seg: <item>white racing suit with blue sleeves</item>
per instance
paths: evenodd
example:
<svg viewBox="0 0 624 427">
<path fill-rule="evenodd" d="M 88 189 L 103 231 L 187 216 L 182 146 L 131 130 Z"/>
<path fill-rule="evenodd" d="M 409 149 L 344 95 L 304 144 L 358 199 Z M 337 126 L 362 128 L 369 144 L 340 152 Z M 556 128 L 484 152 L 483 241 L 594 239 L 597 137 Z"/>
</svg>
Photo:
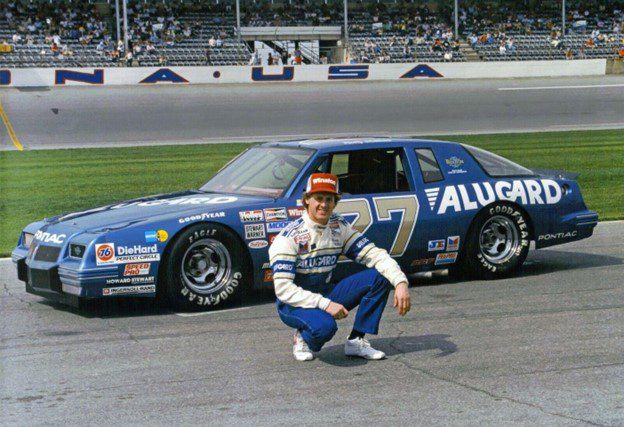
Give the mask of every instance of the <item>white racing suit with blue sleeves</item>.
<svg viewBox="0 0 624 427">
<path fill-rule="evenodd" d="M 312 351 L 318 351 L 324 343 L 330 340 L 337 330 L 336 321 L 325 310 L 331 301 L 341 304 L 349 311 L 359 305 L 353 329 L 364 333 L 377 334 L 380 321 L 391 287 L 408 280 L 397 264 L 385 250 L 377 247 L 365 236 L 356 230 L 340 215 L 333 214 L 326 225 L 314 223 L 305 211 L 303 216 L 292 223 L 277 236 L 269 249 L 269 254 L 279 315 L 283 322 L 299 331 Z M 369 268 L 337 283 L 332 282 L 332 272 L 336 266 L 341 254 Z"/>
</svg>

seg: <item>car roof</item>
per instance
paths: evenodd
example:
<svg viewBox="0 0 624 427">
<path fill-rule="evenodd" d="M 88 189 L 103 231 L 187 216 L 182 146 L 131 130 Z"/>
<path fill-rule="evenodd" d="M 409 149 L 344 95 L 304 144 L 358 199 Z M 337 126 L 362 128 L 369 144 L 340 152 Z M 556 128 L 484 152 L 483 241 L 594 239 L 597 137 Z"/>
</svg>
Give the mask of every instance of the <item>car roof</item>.
<svg viewBox="0 0 624 427">
<path fill-rule="evenodd" d="M 345 151 L 356 150 L 364 148 L 384 148 L 390 146 L 394 147 L 401 146 L 407 146 L 415 148 L 425 147 L 432 148 L 442 145 L 459 145 L 455 142 L 435 140 L 402 138 L 382 137 L 357 137 L 355 138 L 339 138 L 317 139 L 301 139 L 285 141 L 275 141 L 262 144 L 263 147 L 311 148 L 321 151 Z"/>
</svg>

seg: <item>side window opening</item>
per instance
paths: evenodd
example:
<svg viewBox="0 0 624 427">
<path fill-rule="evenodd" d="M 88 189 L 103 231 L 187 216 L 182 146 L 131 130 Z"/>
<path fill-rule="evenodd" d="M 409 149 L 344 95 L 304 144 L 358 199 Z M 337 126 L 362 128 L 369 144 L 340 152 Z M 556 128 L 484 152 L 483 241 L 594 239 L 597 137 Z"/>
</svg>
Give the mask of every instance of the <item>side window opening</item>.
<svg viewBox="0 0 624 427">
<path fill-rule="evenodd" d="M 443 180 L 443 175 L 433 152 L 431 149 L 426 149 L 415 149 L 415 151 L 419 164 L 421 171 L 422 176 L 425 183 L 429 183 L 438 181 Z"/>
<path fill-rule="evenodd" d="M 361 150 L 344 153 L 337 153 L 332 156 L 331 167 L 331 173 L 338 176 L 341 193 L 350 194 L 383 193 L 405 191 L 409 191 L 409 183 L 406 177 L 403 161 L 403 151 L 399 149 L 377 149 L 373 150 Z"/>
</svg>

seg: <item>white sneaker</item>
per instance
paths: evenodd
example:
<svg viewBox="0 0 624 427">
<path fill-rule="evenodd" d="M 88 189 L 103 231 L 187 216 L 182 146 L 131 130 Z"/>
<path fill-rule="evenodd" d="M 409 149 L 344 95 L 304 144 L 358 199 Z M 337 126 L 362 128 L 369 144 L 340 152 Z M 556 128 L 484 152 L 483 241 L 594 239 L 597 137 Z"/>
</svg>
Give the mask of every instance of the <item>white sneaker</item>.
<svg viewBox="0 0 624 427">
<path fill-rule="evenodd" d="M 345 356 L 352 356 L 361 357 L 370 360 L 377 360 L 384 359 L 386 356 L 384 352 L 375 349 L 370 345 L 369 341 L 363 338 L 357 338 L 346 341 L 345 346 Z"/>
<path fill-rule="evenodd" d="M 294 336 L 293 353 L 294 358 L 298 361 L 309 361 L 314 359 L 314 355 L 309 348 L 307 344 L 301 336 L 299 331 L 296 331 Z"/>
</svg>

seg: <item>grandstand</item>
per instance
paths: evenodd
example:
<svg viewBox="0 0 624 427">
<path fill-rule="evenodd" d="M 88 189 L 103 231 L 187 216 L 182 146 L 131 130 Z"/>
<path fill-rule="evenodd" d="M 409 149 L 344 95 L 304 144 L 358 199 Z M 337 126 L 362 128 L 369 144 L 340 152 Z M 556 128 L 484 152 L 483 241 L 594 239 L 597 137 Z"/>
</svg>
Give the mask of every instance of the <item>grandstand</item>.
<svg viewBox="0 0 624 427">
<path fill-rule="evenodd" d="M 345 29 L 344 4 L 343 0 L 309 0 L 298 2 L 287 0 L 240 0 L 240 16 L 234 0 L 186 1 L 153 0 L 127 1 L 127 47 L 122 33 L 117 32 L 115 0 L 94 0 L 86 2 L 13 0 L 0 3 L 0 68 L 38 67 L 78 67 L 239 65 L 266 63 L 266 52 L 275 52 L 276 63 L 295 62 L 298 55 L 301 63 L 337 62 L 368 63 L 499 61 L 605 58 L 621 55 L 624 49 L 624 0 L 607 0 L 600 2 L 568 1 L 566 15 L 567 27 L 561 20 L 560 2 L 544 1 L 535 9 L 527 8 L 524 2 L 510 0 L 494 1 L 461 0 L 456 23 L 449 2 L 432 0 L 424 2 L 404 1 L 348 1 L 348 25 Z M 288 28 L 293 40 L 273 37 L 244 37 L 238 31 L 238 21 L 241 28 Z M 304 35 L 316 33 L 310 29 L 323 27 L 342 28 L 341 36 L 328 42 L 312 36 L 306 40 Z"/>
</svg>

